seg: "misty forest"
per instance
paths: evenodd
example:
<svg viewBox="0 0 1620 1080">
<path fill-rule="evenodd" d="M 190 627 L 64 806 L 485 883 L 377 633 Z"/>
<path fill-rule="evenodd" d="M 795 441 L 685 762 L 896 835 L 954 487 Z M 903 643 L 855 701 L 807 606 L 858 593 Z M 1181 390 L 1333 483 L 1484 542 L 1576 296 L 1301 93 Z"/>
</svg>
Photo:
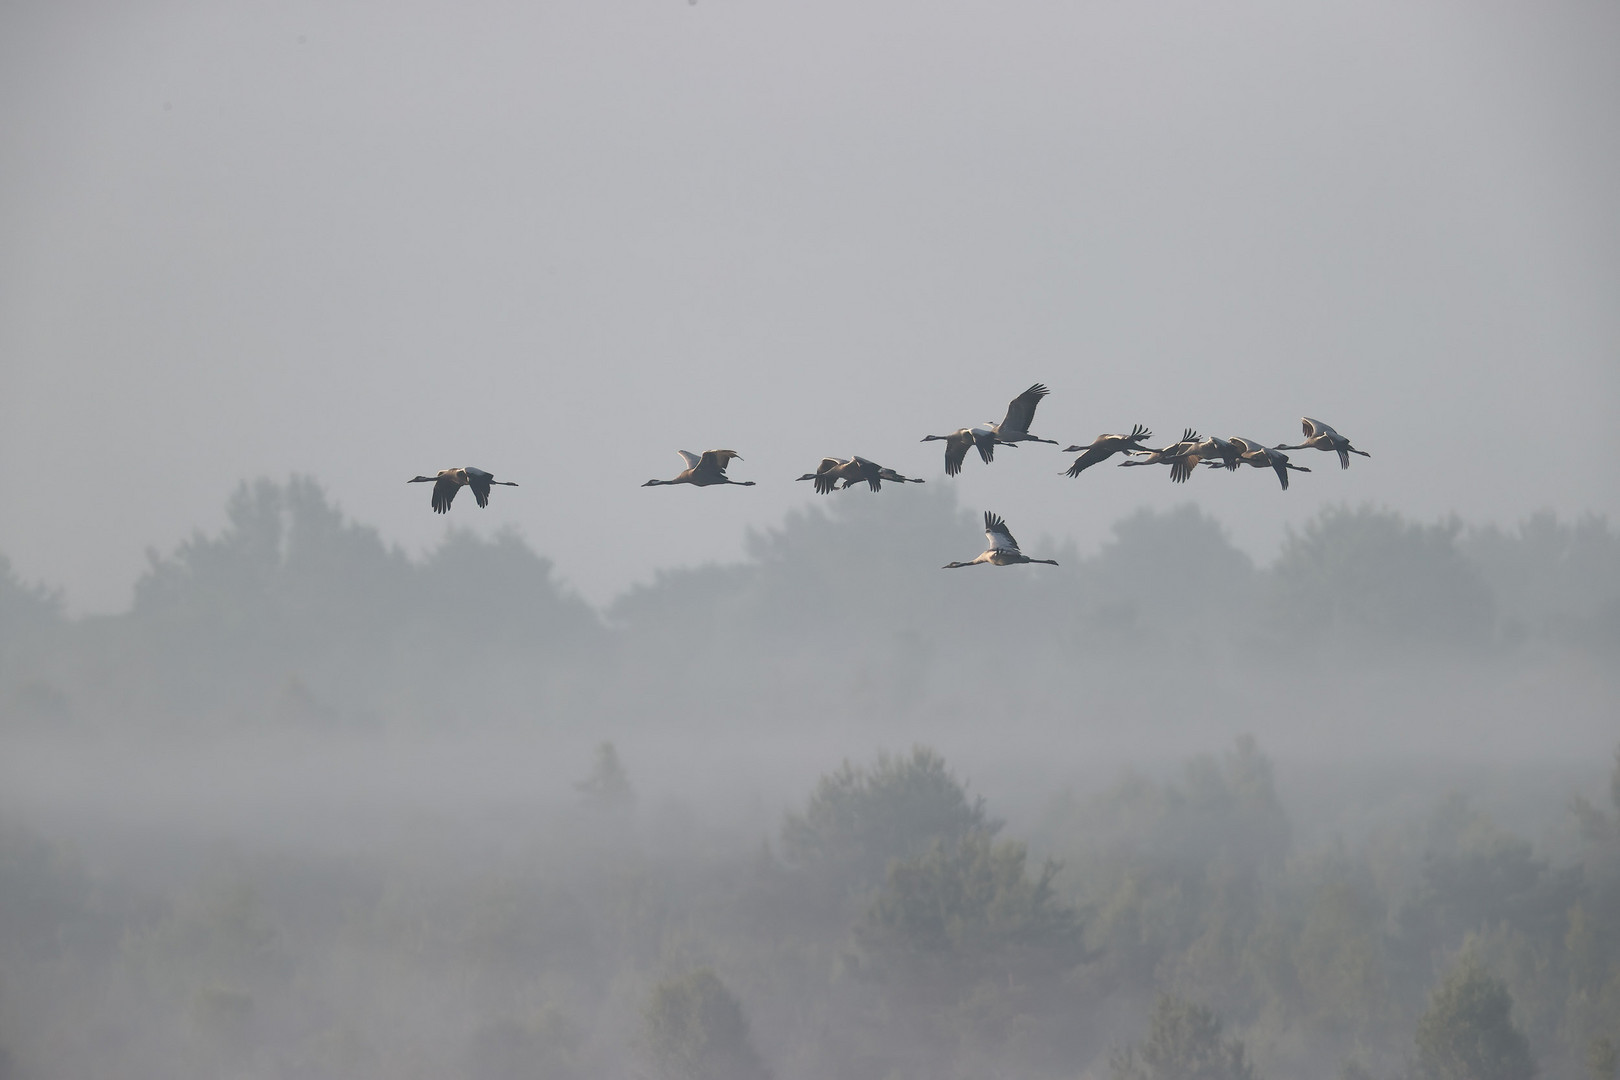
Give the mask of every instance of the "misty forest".
<svg viewBox="0 0 1620 1080">
<path fill-rule="evenodd" d="M 1620 1025 L 1620 537 L 1604 519 L 1535 516 L 1511 528 L 1413 520 L 1372 506 L 1331 508 L 1287 536 L 1270 565 L 1258 565 L 1194 506 L 1128 515 L 1089 556 L 1056 537 L 1026 537 L 1062 565 L 943 574 L 943 560 L 978 549 L 978 516 L 939 483 L 877 497 L 843 492 L 748 538 L 745 560 L 659 573 L 600 610 L 575 596 L 522 536 L 450 530 L 427 556 L 414 559 L 344 515 L 318 482 L 243 483 L 220 531 L 153 554 L 127 613 L 68 618 L 58 592 L 0 568 L 0 1077 L 867 1078 L 1615 1078 Z"/>
</svg>

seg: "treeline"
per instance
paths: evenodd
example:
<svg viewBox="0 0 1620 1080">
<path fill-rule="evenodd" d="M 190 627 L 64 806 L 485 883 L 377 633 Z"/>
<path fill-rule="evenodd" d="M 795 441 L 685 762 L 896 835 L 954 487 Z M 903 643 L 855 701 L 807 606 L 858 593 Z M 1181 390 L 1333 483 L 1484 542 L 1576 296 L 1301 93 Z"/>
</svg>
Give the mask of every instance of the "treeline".
<svg viewBox="0 0 1620 1080">
<path fill-rule="evenodd" d="M 0 829 L 0 1066 L 11 1080 L 75 1076 L 440 1077 L 573 1080 L 634 1074 L 670 1080 L 852 1077 L 943 1078 L 993 1075 L 1124 1080 L 1455 1080 L 1613 1080 L 1620 1019 L 1620 754 L 1606 807 L 1573 799 L 1568 853 L 1555 863 L 1455 793 L 1356 841 L 1301 846 L 1276 790 L 1271 760 L 1243 739 L 1221 757 L 1196 757 L 1165 780 L 1130 774 L 1097 794 L 1061 794 L 1017 837 L 935 751 L 921 748 L 829 771 L 752 845 L 718 837 L 692 817 L 637 801 L 634 769 L 607 744 L 560 812 L 506 820 L 498 847 L 480 840 L 489 823 L 407 828 L 341 858 L 310 847 L 238 846 L 177 860 L 158 846 L 130 864 L 158 863 L 161 872 L 91 873 L 67 850 L 13 824 Z"/>
<path fill-rule="evenodd" d="M 978 536 L 978 524 L 945 487 L 873 498 L 847 493 L 749 539 L 745 562 L 661 572 L 599 612 L 561 586 L 550 563 L 513 534 L 489 540 L 455 531 L 425 559 L 411 560 L 367 527 L 345 520 L 311 479 L 244 484 L 230 500 L 226 528 L 151 559 L 127 614 L 66 620 L 52 591 L 23 583 L 0 561 L 0 709 L 7 726 L 108 725 L 133 719 L 340 725 L 501 721 L 556 726 L 583 715 L 632 718 L 649 692 L 668 710 L 754 707 L 761 697 L 874 714 L 979 706 L 988 680 L 1005 708 L 1039 708 L 1052 700 L 1105 696 L 1113 673 L 1147 667 L 1329 668 L 1348 653 L 1383 664 L 1537 664 L 1552 656 L 1611 660 L 1620 655 L 1620 537 L 1604 519 L 1536 516 L 1513 529 L 1413 522 L 1375 507 L 1329 509 L 1287 538 L 1274 564 L 1259 568 L 1195 507 L 1127 516 L 1094 557 L 1056 548 L 1062 566 L 940 574 L 938 567 Z"/>
</svg>

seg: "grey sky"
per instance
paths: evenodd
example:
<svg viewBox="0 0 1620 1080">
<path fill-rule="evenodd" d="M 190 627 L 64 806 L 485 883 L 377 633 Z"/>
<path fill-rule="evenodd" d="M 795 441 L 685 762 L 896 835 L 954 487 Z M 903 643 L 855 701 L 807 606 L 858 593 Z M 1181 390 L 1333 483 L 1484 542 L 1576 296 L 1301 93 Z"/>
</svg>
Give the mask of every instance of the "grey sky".
<svg viewBox="0 0 1620 1080">
<path fill-rule="evenodd" d="M 415 552 L 453 528 L 517 528 L 587 595 L 601 601 L 659 567 L 739 554 L 746 526 L 767 527 L 815 497 L 792 479 L 826 453 L 858 453 L 943 485 L 939 450 L 920 436 L 999 417 L 1009 397 L 1037 380 L 1053 388 L 1033 430 L 1067 443 L 1144 422 L 1168 440 L 1184 427 L 1291 442 L 1301 413 L 1325 419 L 1375 455 L 1343 473 L 1321 453 L 1285 495 L 1267 474 L 1201 475 L 1180 489 L 1158 471 L 1099 468 L 1072 482 L 1051 447 L 1022 446 L 956 480 L 965 507 L 998 509 L 1024 539 L 1072 536 L 1086 551 L 1129 509 L 1196 499 L 1259 557 L 1325 503 L 1375 501 L 1416 517 L 1510 521 L 1542 507 L 1620 516 L 1620 490 L 1600 446 L 1620 395 L 1620 8 L 1606 4 L 1083 4 L 628 2 L 621 4 L 6 4 L 0 14 L 0 547 L 24 577 L 65 586 L 75 611 L 123 608 L 149 545 L 166 550 L 195 528 L 214 529 L 237 480 L 313 473 L 347 512 Z M 465 462 L 524 485 L 437 518 L 409 476 Z M 749 490 L 640 489 L 679 470 L 675 449 L 736 448 Z M 941 561 L 977 551 L 973 534 L 941 538 Z M 1529 451 L 1485 442 L 1532 432 Z"/>
</svg>

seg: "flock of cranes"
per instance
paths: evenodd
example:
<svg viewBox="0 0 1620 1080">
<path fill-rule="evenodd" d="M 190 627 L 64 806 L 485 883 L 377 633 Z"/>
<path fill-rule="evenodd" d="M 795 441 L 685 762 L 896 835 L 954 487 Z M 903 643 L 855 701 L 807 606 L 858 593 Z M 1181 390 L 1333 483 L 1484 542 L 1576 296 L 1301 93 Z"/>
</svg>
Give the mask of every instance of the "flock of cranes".
<svg viewBox="0 0 1620 1080">
<path fill-rule="evenodd" d="M 1172 482 L 1186 482 L 1200 464 L 1234 472 L 1241 464 L 1274 470 L 1284 491 L 1289 488 L 1289 471 L 1312 471 L 1290 461 L 1287 451 L 1313 449 L 1337 453 L 1342 468 L 1349 468 L 1349 454 L 1371 457 L 1325 423 L 1305 416 L 1302 420 L 1304 439 L 1299 444 L 1268 446 L 1252 438 L 1202 436 L 1191 427 L 1184 430 L 1181 440 L 1157 449 L 1142 445 L 1153 433 L 1138 423 L 1128 435 L 1102 434 L 1086 445 L 1071 445 L 1062 452 L 1080 454 L 1064 473 L 1072 478 L 1115 455 L 1125 456 L 1119 466 L 1169 465 Z M 1059 445 L 1056 440 L 1040 438 L 1029 431 L 1037 406 L 1050 390 L 1039 382 L 1010 401 L 1002 422 L 961 428 L 946 435 L 926 435 L 921 441 L 943 441 L 946 476 L 958 476 L 970 450 L 976 450 L 984 464 L 992 463 L 996 447 L 1035 442 Z M 796 478 L 810 481 L 819 495 L 865 483 L 876 493 L 884 483 L 923 483 L 858 455 L 847 458 L 824 457 L 815 471 Z M 519 486 L 481 469 L 467 466 L 441 470 L 433 477 L 417 475 L 408 483 L 433 483 L 431 506 L 435 513 L 447 513 L 459 488 L 470 486 L 479 507 L 487 507 L 492 485 Z M 686 468 L 672 479 L 650 479 L 642 486 L 754 486 L 754 481 L 734 481 L 725 474 L 730 462 L 742 459 L 734 450 L 710 450 L 700 454 L 680 450 Z M 986 510 L 984 517 L 987 549 L 971 561 L 946 563 L 945 569 L 984 564 L 1001 566 L 1023 563 L 1058 564 L 1053 560 L 1032 558 L 1023 554 L 1002 517 Z"/>
</svg>

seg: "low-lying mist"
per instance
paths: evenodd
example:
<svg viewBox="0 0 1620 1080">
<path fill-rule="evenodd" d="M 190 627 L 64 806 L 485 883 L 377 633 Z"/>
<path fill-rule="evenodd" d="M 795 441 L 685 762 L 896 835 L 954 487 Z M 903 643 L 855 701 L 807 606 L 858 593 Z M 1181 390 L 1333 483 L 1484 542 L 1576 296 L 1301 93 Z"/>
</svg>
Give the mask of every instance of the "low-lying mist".
<svg viewBox="0 0 1620 1080">
<path fill-rule="evenodd" d="M 838 493 L 748 541 L 746 561 L 664 572 L 598 611 L 560 585 L 549 561 L 516 537 L 457 533 L 416 561 L 340 514 L 311 479 L 242 485 L 223 530 L 153 559 L 126 614 L 68 619 L 51 589 L 24 584 L 0 561 L 0 1079 L 68 1076 L 461 1077 L 1167 1077 L 1196 1059 L 1221 1077 L 1427 1077 L 1474 1028 L 1496 1032 L 1502 1077 L 1521 1059 L 1551 1078 L 1599 1076 L 1620 1032 L 1620 538 L 1604 520 L 1536 517 L 1513 529 L 1411 521 L 1371 506 L 1325 511 L 1258 567 L 1194 507 L 1131 515 L 1087 558 L 1059 539 L 1023 536 L 1025 549 L 1062 565 L 939 570 L 978 551 L 980 523 L 945 487 Z M 1512 1001 L 1503 1019 L 1457 1006 L 1500 991 Z"/>
</svg>

